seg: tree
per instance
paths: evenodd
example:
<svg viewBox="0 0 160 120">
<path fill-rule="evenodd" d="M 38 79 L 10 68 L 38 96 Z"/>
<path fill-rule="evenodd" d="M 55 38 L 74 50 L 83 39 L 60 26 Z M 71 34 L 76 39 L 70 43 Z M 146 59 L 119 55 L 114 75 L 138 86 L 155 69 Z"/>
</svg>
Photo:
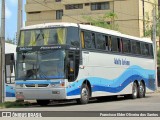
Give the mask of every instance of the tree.
<svg viewBox="0 0 160 120">
<path fill-rule="evenodd" d="M 151 37 L 152 39 L 152 27 L 153 29 L 152 25 L 149 20 L 150 20 L 148 13 L 146 13 L 145 16 L 145 30 L 144 37 Z M 160 41 L 160 10 L 156 16 L 156 23 L 157 21 L 156 26 L 156 35 L 159 39 Z M 157 52 L 157 65 L 160 66 L 160 48 Z"/>
<path fill-rule="evenodd" d="M 144 37 L 151 37 L 152 35 L 152 25 L 150 21 L 149 15 L 146 11 L 145 16 L 145 22 L 144 20 L 145 24 L 145 30 Z M 159 38 L 160 34 L 160 13 L 158 13 L 157 17 L 156 15 L 157 19 L 156 30 L 156 34 Z"/>
<path fill-rule="evenodd" d="M 15 44 L 15 38 L 12 39 L 8 38 L 5 40 L 6 43 Z"/>
<path fill-rule="evenodd" d="M 116 14 L 117 13 L 111 12 L 107 12 L 102 16 L 98 16 L 95 18 L 94 18 L 90 16 L 84 16 L 83 18 L 87 20 L 90 24 L 101 27 L 113 30 L 118 30 L 118 24 L 114 24 L 116 23 L 114 22 L 116 18 L 117 19 L 118 18 Z"/>
</svg>

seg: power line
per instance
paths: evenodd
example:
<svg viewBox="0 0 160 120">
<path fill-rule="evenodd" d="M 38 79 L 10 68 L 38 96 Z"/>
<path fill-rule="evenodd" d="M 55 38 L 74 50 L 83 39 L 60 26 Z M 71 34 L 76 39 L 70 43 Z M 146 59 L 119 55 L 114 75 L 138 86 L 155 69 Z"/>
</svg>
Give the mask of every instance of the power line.
<svg viewBox="0 0 160 120">
<path fill-rule="evenodd" d="M 35 2 L 39 4 L 43 5 L 43 6 L 55 11 L 56 11 L 56 10 L 42 3 L 35 0 L 32 0 Z M 63 15 L 73 19 L 78 21 L 81 22 L 83 22 L 75 18 L 65 14 L 63 14 Z"/>
<path fill-rule="evenodd" d="M 50 7 L 49 6 L 35 0 L 32 0 L 35 2 L 39 4 L 52 10 L 56 11 L 56 10 Z M 63 15 L 71 18 L 83 23 L 83 22 L 66 14 L 63 14 Z M 136 16 L 137 15 L 133 15 L 121 12 L 117 11 L 115 12 L 117 12 L 128 15 L 132 16 Z M 121 24 L 121 27 L 128 28 L 132 28 L 128 26 L 126 26 L 123 24 Z M 139 29 L 144 30 L 142 28 L 134 27 L 132 26 L 133 29 Z M 71 7 L 78 9 L 78 7 L 74 6 Z M 86 14 L 82 14 L 85 15 L 93 14 L 93 13 L 90 13 Z M 70 4 L 68 3 L 63 1 L 63 3 Z M 100 14 L 98 13 L 94 13 L 95 14 Z M 87 1 L 92 2 L 90 0 Z M 56 20 L 56 19 L 55 18 L 55 20 Z M 115 21 L 116 21 L 116 20 L 115 19 Z"/>
<path fill-rule="evenodd" d="M 42 3 L 35 0 L 32 1 L 36 1 L 35 2 L 42 5 L 52 10 L 56 11 L 56 10 L 44 4 L 42 4 Z M 115 13 L 119 13 L 124 14 L 129 16 L 133 16 L 137 17 L 136 15 L 124 13 L 125 12 L 115 11 L 114 9 Z M 71 18 L 76 20 L 80 22 L 83 22 L 81 21 L 66 14 L 63 14 L 63 15 Z M 85 14 L 82 15 L 96 14 L 101 14 L 99 13 L 90 13 L 92 12 Z M 72 6 L 73 8 L 78 9 L 78 7 L 74 6 Z M 62 1 L 64 2 L 62 3 L 65 3 L 69 5 L 69 3 L 67 2 Z M 88 0 L 91 4 L 93 2 L 89 0 Z M 143 17 L 144 16 L 140 16 L 138 17 Z M 152 2 L 147 2 L 150 3 Z M 153 2 L 152 4 L 154 4 Z M 145 2 L 146 2 L 146 1 L 145 0 Z M 71 6 L 71 5 L 70 4 L 70 6 Z"/>
</svg>

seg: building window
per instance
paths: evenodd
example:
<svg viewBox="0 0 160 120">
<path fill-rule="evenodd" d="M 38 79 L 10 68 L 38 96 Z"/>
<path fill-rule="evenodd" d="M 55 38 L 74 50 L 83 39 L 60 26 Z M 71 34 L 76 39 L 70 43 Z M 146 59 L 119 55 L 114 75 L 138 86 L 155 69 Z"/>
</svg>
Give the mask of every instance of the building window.
<svg viewBox="0 0 160 120">
<path fill-rule="evenodd" d="M 61 2 L 61 0 L 55 0 L 55 2 Z"/>
<path fill-rule="evenodd" d="M 89 3 L 85 3 L 85 6 L 89 6 L 91 4 Z"/>
<path fill-rule="evenodd" d="M 65 9 L 67 10 L 74 9 L 83 9 L 83 4 L 68 4 L 70 5 L 65 5 Z"/>
<path fill-rule="evenodd" d="M 104 2 L 100 3 L 91 3 L 91 10 L 105 10 L 109 9 L 109 2 Z"/>
<path fill-rule="evenodd" d="M 28 14 L 37 14 L 42 12 L 40 11 L 37 11 L 33 12 L 28 12 Z"/>
<path fill-rule="evenodd" d="M 56 19 L 62 19 L 63 14 L 63 10 L 57 10 L 56 13 Z"/>
</svg>

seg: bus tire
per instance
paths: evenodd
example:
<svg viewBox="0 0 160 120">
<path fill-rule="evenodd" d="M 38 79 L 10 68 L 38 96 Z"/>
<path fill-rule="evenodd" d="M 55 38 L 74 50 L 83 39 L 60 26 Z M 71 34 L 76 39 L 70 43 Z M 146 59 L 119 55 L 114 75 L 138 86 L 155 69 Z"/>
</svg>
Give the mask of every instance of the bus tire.
<svg viewBox="0 0 160 120">
<path fill-rule="evenodd" d="M 143 82 L 141 81 L 138 88 L 138 98 L 142 98 L 145 97 L 145 86 Z"/>
<path fill-rule="evenodd" d="M 77 99 L 77 103 L 80 104 L 87 104 L 89 100 L 90 91 L 89 90 L 88 86 L 85 84 L 83 84 L 81 90 L 81 95 L 80 99 Z"/>
<path fill-rule="evenodd" d="M 47 106 L 50 102 L 50 100 L 37 100 L 37 104 L 39 104 L 41 106 Z"/>
<path fill-rule="evenodd" d="M 132 92 L 131 97 L 132 99 L 136 99 L 138 95 L 138 86 L 136 82 L 134 82 L 132 88 Z"/>
</svg>

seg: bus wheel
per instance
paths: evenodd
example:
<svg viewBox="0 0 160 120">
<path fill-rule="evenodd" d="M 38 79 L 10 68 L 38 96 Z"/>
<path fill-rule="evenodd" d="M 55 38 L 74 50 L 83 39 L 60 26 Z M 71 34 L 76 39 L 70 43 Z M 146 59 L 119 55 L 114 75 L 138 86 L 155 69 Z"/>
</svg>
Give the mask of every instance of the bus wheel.
<svg viewBox="0 0 160 120">
<path fill-rule="evenodd" d="M 40 106 L 45 106 L 49 104 L 50 102 L 50 100 L 37 100 L 37 104 L 42 105 Z"/>
<path fill-rule="evenodd" d="M 141 81 L 139 86 L 138 89 L 138 97 L 141 98 L 145 97 L 145 86 L 143 82 Z"/>
<path fill-rule="evenodd" d="M 138 90 L 137 83 L 135 81 L 133 84 L 131 97 L 132 99 L 136 99 L 138 95 Z"/>
<path fill-rule="evenodd" d="M 87 85 L 85 84 L 83 84 L 81 90 L 81 98 L 77 100 L 77 103 L 82 104 L 87 104 L 89 100 L 89 94 L 90 96 L 89 91 L 89 89 Z"/>
</svg>

